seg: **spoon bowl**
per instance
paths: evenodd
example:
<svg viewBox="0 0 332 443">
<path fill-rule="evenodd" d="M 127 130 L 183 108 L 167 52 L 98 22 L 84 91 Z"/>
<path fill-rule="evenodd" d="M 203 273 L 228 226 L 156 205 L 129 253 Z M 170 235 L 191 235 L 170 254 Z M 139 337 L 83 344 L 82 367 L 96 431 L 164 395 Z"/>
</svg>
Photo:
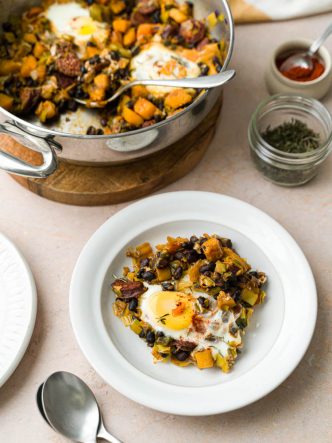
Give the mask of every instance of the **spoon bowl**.
<svg viewBox="0 0 332 443">
<path fill-rule="evenodd" d="M 219 87 L 225 84 L 235 76 L 235 70 L 226 70 L 228 71 L 221 72 L 215 75 L 194 78 L 174 79 L 160 79 L 156 80 L 150 79 L 134 80 L 122 86 L 110 97 L 106 100 L 101 101 L 85 100 L 74 98 L 76 102 L 89 108 L 103 108 L 110 103 L 115 100 L 126 91 L 134 86 L 138 85 L 172 87 L 177 87 L 199 89 L 209 89 Z"/>
<path fill-rule="evenodd" d="M 100 422 L 100 412 L 95 398 L 89 387 L 81 380 L 74 375 L 66 372 L 56 372 L 47 379 L 41 389 L 41 396 L 42 404 L 45 416 L 50 425 L 57 431 L 68 438 L 83 443 L 90 443 L 95 442 Z"/>
<path fill-rule="evenodd" d="M 299 67 L 306 70 L 311 71 L 314 69 L 314 64 L 312 58 L 317 52 L 320 48 L 324 42 L 332 32 L 332 24 L 330 24 L 324 31 L 321 36 L 314 41 L 310 46 L 308 50 L 294 54 L 290 56 L 281 64 L 280 68 L 281 72 L 285 72 L 295 68 Z"/>
</svg>

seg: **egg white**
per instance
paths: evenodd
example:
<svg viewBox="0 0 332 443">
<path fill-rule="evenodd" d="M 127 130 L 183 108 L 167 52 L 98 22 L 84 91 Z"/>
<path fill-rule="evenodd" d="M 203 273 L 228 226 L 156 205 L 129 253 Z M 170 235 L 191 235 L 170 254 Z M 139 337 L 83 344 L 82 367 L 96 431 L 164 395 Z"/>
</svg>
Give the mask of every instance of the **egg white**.
<svg viewBox="0 0 332 443">
<path fill-rule="evenodd" d="M 53 32 L 58 35 L 69 35 L 73 37 L 75 43 L 80 47 L 97 33 L 104 32 L 106 24 L 93 20 L 90 16 L 89 9 L 83 7 L 79 4 L 75 2 L 70 2 L 66 3 L 53 3 L 45 12 L 45 16 L 51 23 Z"/>
<path fill-rule="evenodd" d="M 142 49 L 140 53 L 133 58 L 131 62 L 131 74 L 133 79 L 143 80 L 144 79 L 173 79 L 181 77 L 179 69 L 181 66 L 185 68 L 187 73 L 185 77 L 192 78 L 200 76 L 201 71 L 198 65 L 190 60 L 178 54 L 173 50 L 169 49 L 159 42 L 152 42 Z M 175 88 L 147 86 L 147 89 L 153 94 L 157 96 L 163 96 Z M 165 73 L 161 73 L 160 71 L 171 59 L 177 63 L 172 75 L 166 75 Z"/>
<path fill-rule="evenodd" d="M 210 347 L 214 356 L 218 353 L 226 357 L 231 346 L 230 343 L 240 345 L 242 340 L 239 330 L 234 337 L 230 332 L 231 328 L 236 325 L 236 317 L 233 312 L 219 310 L 214 299 L 206 294 L 203 295 L 209 298 L 211 310 L 203 314 L 200 314 L 198 302 L 196 309 L 196 313 L 201 315 L 206 327 L 205 333 L 196 332 L 192 327 L 176 331 L 166 327 L 161 323 L 155 321 L 155 316 L 150 307 L 150 298 L 158 292 L 163 292 L 162 285 L 152 285 L 145 283 L 147 290 L 140 298 L 141 319 L 152 326 L 155 331 L 163 332 L 167 336 L 171 337 L 176 340 L 181 339 L 197 343 L 197 350 L 202 350 Z M 212 342 L 205 339 L 211 333 L 220 340 Z M 203 293 L 194 291 L 190 294 L 197 299 Z"/>
</svg>

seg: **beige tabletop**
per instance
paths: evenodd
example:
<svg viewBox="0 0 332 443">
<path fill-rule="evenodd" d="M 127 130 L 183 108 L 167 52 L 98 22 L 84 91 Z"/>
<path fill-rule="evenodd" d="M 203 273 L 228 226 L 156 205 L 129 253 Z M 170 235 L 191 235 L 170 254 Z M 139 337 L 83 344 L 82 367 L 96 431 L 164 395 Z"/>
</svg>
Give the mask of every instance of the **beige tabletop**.
<svg viewBox="0 0 332 443">
<path fill-rule="evenodd" d="M 312 342 L 303 360 L 291 376 L 277 389 L 265 398 L 243 409 L 222 415 L 199 418 L 188 418 L 159 413 L 139 405 L 124 397 L 103 382 L 91 367 L 78 347 L 71 328 L 68 309 L 68 294 L 71 274 L 77 258 L 84 244 L 101 224 L 125 205 L 91 208 L 71 207 L 45 200 L 25 190 L 4 173 L 0 173 L 0 231 L 14 240 L 27 259 L 35 276 L 38 290 L 38 310 L 36 326 L 28 351 L 13 375 L 0 390 L 0 443 L 58 443 L 67 441 L 47 427 L 38 414 L 35 403 L 35 393 L 38 386 L 50 373 L 59 370 L 68 370 L 82 377 L 94 390 L 110 430 L 125 443 L 185 443 L 189 442 L 252 443 L 270 442 L 311 443 L 332 442 L 332 354 L 331 344 L 332 272 L 332 156 L 326 163 L 319 176 L 306 186 L 292 189 L 278 187 L 263 180 L 252 164 L 249 156 L 246 131 L 249 119 L 259 101 L 268 95 L 263 80 L 263 71 L 271 50 L 286 39 L 298 37 L 315 37 L 332 19 L 332 14 L 289 22 L 244 26 L 236 28 L 236 44 L 232 65 L 238 72 L 237 78 L 225 92 L 225 102 L 216 137 L 202 163 L 185 178 L 168 187 L 165 191 L 190 190 L 207 190 L 234 196 L 252 204 L 265 211 L 279 222 L 292 234 L 304 251 L 313 269 L 318 287 L 319 307 L 317 328 Z M 332 93 L 323 101 L 332 112 Z M 327 46 L 332 50 L 332 38 Z"/>
</svg>

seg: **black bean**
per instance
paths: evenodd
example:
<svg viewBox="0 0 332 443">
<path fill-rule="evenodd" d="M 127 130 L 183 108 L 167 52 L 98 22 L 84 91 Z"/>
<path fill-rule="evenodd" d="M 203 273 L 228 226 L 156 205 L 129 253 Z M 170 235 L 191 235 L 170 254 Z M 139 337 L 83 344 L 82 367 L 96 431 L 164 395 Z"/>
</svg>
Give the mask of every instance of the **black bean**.
<svg viewBox="0 0 332 443">
<path fill-rule="evenodd" d="M 140 262 L 140 266 L 143 267 L 149 266 L 150 262 L 149 258 L 143 258 L 145 259 L 141 259 Z"/>
<path fill-rule="evenodd" d="M 165 281 L 167 282 L 162 282 L 162 284 L 161 284 L 164 291 L 174 291 L 175 287 L 173 283 L 169 282 Z"/>
<path fill-rule="evenodd" d="M 57 108 L 60 113 L 64 113 L 66 111 L 67 107 L 67 102 L 64 100 L 60 100 L 60 101 L 57 106 Z"/>
<path fill-rule="evenodd" d="M 236 289 L 232 296 L 235 302 L 238 302 L 240 300 L 241 296 L 241 291 L 238 289 Z"/>
<path fill-rule="evenodd" d="M 94 2 L 94 0 L 86 0 L 86 2 L 89 6 L 93 4 Z"/>
<path fill-rule="evenodd" d="M 226 238 L 222 238 L 221 240 L 222 246 L 229 247 L 227 248 L 232 248 L 232 242 L 231 240 Z"/>
<path fill-rule="evenodd" d="M 203 237 L 202 236 L 199 240 L 200 245 L 204 244 L 207 240 L 207 238 Z"/>
<path fill-rule="evenodd" d="M 185 257 L 188 263 L 190 264 L 196 262 L 198 259 L 198 253 L 194 250 L 188 250 L 190 251 L 185 251 Z"/>
<path fill-rule="evenodd" d="M 218 73 L 219 72 L 222 70 L 222 66 L 220 61 L 218 57 L 216 56 L 213 58 L 213 62 L 215 67 Z"/>
<path fill-rule="evenodd" d="M 151 17 L 152 23 L 161 23 L 161 14 L 160 10 L 158 10 L 154 12 Z"/>
<path fill-rule="evenodd" d="M 206 298 L 202 296 L 198 297 L 198 301 L 202 307 L 203 305 L 204 307 L 204 303 L 206 299 Z"/>
<path fill-rule="evenodd" d="M 199 239 L 195 236 L 191 236 L 190 238 L 190 242 L 191 244 L 195 244 L 198 240 Z"/>
<path fill-rule="evenodd" d="M 137 278 L 143 278 L 143 274 L 145 273 L 145 269 L 143 268 L 142 268 L 136 273 Z"/>
<path fill-rule="evenodd" d="M 207 272 L 213 272 L 215 269 L 215 265 L 216 267 L 215 263 L 211 262 L 207 264 L 200 267 L 199 270 L 200 273 L 205 274 Z"/>
<path fill-rule="evenodd" d="M 181 260 L 183 257 L 183 253 L 179 251 L 177 251 L 174 255 L 174 256 L 177 260 Z"/>
<path fill-rule="evenodd" d="M 205 76 L 208 75 L 209 71 L 209 66 L 204 63 L 200 63 L 199 65 L 201 72 L 201 76 Z"/>
<path fill-rule="evenodd" d="M 113 50 L 114 51 L 110 51 L 110 55 L 112 59 L 112 60 L 117 61 L 121 60 L 120 59 L 120 56 L 118 52 Z"/>
<path fill-rule="evenodd" d="M 134 299 L 131 299 L 128 305 L 129 310 L 135 312 L 136 312 L 136 310 L 138 306 L 138 300 L 136 298 L 132 298 Z"/>
<path fill-rule="evenodd" d="M 144 330 L 143 331 L 143 328 L 139 334 L 140 339 L 141 338 L 145 338 L 146 336 L 146 334 Z"/>
<path fill-rule="evenodd" d="M 164 259 L 165 258 L 161 258 L 157 261 L 156 266 L 159 269 L 163 269 L 167 268 L 169 264 L 168 260 Z"/>
<path fill-rule="evenodd" d="M 177 280 L 181 278 L 183 272 L 183 268 L 180 266 L 179 266 L 173 270 L 173 277 Z"/>
<path fill-rule="evenodd" d="M 184 249 L 190 249 L 192 248 L 192 244 L 188 241 L 189 242 L 185 242 L 181 244 L 181 247 Z"/>
<path fill-rule="evenodd" d="M 149 330 L 146 335 L 146 339 L 147 343 L 153 345 L 155 341 L 155 334 L 154 332 Z"/>
<path fill-rule="evenodd" d="M 78 107 L 78 103 L 74 100 L 69 100 L 68 103 L 68 108 L 69 110 L 74 112 L 76 111 Z"/>
<path fill-rule="evenodd" d="M 156 333 L 156 337 L 159 338 L 163 337 L 166 335 L 161 331 L 157 331 Z"/>
<path fill-rule="evenodd" d="M 104 135 L 104 130 L 102 128 L 98 128 L 97 131 L 97 135 Z"/>
<path fill-rule="evenodd" d="M 100 122 L 103 127 L 106 127 L 108 122 L 106 118 L 101 118 Z"/>
<path fill-rule="evenodd" d="M 13 28 L 12 24 L 8 22 L 4 22 L 3 24 L 2 22 L 2 27 L 4 32 L 10 32 L 14 29 Z"/>
<path fill-rule="evenodd" d="M 189 353 L 185 351 L 179 351 L 173 354 L 173 355 L 177 360 L 182 361 L 186 361 L 188 359 L 189 355 Z"/>
<path fill-rule="evenodd" d="M 147 281 L 151 281 L 156 278 L 155 274 L 151 271 L 146 271 L 142 274 L 142 278 Z"/>
<path fill-rule="evenodd" d="M 93 64 L 100 63 L 100 56 L 97 54 L 95 55 L 89 59 L 88 60 L 90 64 Z"/>
<path fill-rule="evenodd" d="M 82 74 L 83 74 L 87 73 L 87 69 L 83 64 L 80 69 Z"/>
<path fill-rule="evenodd" d="M 140 46 L 134 46 L 131 50 L 132 56 L 134 56 L 138 54 L 140 50 Z"/>
</svg>

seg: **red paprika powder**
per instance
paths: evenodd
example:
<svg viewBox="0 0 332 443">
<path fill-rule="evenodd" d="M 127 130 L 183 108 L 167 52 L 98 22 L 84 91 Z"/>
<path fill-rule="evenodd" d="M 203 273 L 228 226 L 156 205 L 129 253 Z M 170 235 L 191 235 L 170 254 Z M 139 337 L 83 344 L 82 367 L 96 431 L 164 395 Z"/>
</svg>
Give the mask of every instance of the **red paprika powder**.
<svg viewBox="0 0 332 443">
<path fill-rule="evenodd" d="M 278 57 L 276 61 L 277 66 L 282 75 L 294 81 L 305 82 L 314 80 L 321 76 L 325 70 L 325 67 L 318 57 L 313 56 L 311 59 L 313 65 L 313 69 L 304 68 L 300 66 L 296 66 L 290 69 L 285 71 L 280 69 L 283 62 L 289 57 L 296 52 L 289 53 L 288 51 L 287 55 L 284 54 Z"/>
</svg>

